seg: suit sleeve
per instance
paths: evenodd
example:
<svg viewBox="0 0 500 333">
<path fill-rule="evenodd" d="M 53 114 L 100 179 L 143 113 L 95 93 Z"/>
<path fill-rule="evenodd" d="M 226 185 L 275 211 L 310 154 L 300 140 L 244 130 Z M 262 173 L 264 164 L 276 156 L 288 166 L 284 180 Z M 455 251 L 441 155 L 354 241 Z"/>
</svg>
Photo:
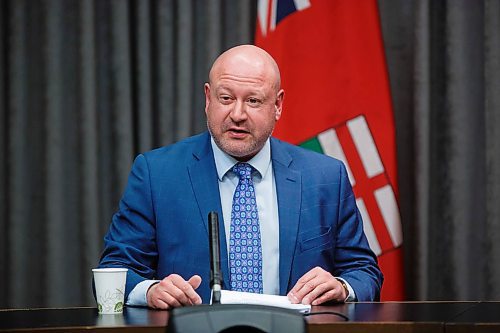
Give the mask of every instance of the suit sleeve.
<svg viewBox="0 0 500 333">
<path fill-rule="evenodd" d="M 335 258 L 336 258 L 334 275 L 345 279 L 351 286 L 355 292 L 357 301 L 376 301 L 380 299 L 380 292 L 383 281 L 383 276 L 378 266 L 376 256 L 370 248 L 363 230 L 363 223 L 361 215 L 356 205 L 356 201 L 344 166 L 342 163 L 340 175 L 340 186 L 337 243 Z"/>
<path fill-rule="evenodd" d="M 113 216 L 109 231 L 104 238 L 105 244 L 99 267 L 123 267 L 128 268 L 125 296 L 126 300 L 130 292 L 138 283 L 147 279 L 154 279 L 156 273 L 155 269 L 157 262 L 158 253 L 156 243 L 155 213 L 151 191 L 150 175 L 147 161 L 144 155 L 139 155 L 135 160 L 128 179 L 128 183 L 123 196 L 119 204 L 119 209 Z"/>
</svg>

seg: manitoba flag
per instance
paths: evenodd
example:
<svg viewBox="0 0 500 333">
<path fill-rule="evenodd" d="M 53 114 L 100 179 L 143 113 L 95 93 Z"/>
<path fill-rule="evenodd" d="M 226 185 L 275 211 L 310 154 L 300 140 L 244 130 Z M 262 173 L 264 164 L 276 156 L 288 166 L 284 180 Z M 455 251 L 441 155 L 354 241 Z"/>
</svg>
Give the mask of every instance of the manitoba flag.
<svg viewBox="0 0 500 333">
<path fill-rule="evenodd" d="M 277 61 L 281 71 L 285 100 L 282 116 L 274 132 L 275 136 L 289 142 L 338 158 L 345 163 L 362 217 L 365 231 L 371 248 L 377 255 L 385 278 L 381 300 L 404 300 L 402 249 L 402 231 L 398 205 L 397 171 L 394 122 L 377 5 L 375 0 L 259 0 L 256 34 L 256 44 L 269 52 Z"/>
</svg>

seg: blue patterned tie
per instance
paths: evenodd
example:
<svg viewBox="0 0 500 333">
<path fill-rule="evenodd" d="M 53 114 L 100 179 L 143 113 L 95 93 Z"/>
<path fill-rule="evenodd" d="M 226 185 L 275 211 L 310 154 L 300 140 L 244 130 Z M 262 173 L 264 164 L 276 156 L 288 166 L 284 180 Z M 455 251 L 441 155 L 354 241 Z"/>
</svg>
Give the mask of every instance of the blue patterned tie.
<svg viewBox="0 0 500 333">
<path fill-rule="evenodd" d="M 229 258 L 231 285 L 231 290 L 259 293 L 263 293 L 262 270 L 262 257 L 261 238 L 256 200 L 252 178 L 253 167 L 246 163 L 238 163 L 231 168 L 235 174 L 239 176 L 239 181 L 234 193 L 231 216 L 230 235 Z"/>
</svg>

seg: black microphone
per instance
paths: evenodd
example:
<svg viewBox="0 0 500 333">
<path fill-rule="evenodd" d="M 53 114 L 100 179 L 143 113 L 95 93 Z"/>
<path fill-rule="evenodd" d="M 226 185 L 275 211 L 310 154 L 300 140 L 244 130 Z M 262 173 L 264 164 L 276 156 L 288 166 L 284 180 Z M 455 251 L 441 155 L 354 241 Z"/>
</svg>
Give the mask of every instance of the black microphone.
<svg viewBox="0 0 500 333">
<path fill-rule="evenodd" d="M 219 234 L 219 230 L 218 213 L 211 211 L 208 215 L 209 234 L 210 252 L 210 262 L 211 266 L 210 277 L 210 287 L 212 290 L 212 304 L 220 304 L 221 292 L 223 278 L 222 277 L 220 266 L 220 251 Z"/>
</svg>

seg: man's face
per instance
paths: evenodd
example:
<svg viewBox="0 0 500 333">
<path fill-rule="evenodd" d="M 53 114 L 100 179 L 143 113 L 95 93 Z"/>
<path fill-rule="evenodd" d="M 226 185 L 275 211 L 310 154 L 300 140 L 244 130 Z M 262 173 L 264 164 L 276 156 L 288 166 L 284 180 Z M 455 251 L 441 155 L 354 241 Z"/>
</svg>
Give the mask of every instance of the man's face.
<svg viewBox="0 0 500 333">
<path fill-rule="evenodd" d="M 272 79 L 265 71 L 247 71 L 239 69 L 232 71 L 231 66 L 227 66 L 214 74 L 210 84 L 205 84 L 207 124 L 216 144 L 225 152 L 241 161 L 247 161 L 258 153 L 272 133 L 276 122 L 280 118 L 283 95 L 283 91 L 278 92 Z"/>
</svg>

